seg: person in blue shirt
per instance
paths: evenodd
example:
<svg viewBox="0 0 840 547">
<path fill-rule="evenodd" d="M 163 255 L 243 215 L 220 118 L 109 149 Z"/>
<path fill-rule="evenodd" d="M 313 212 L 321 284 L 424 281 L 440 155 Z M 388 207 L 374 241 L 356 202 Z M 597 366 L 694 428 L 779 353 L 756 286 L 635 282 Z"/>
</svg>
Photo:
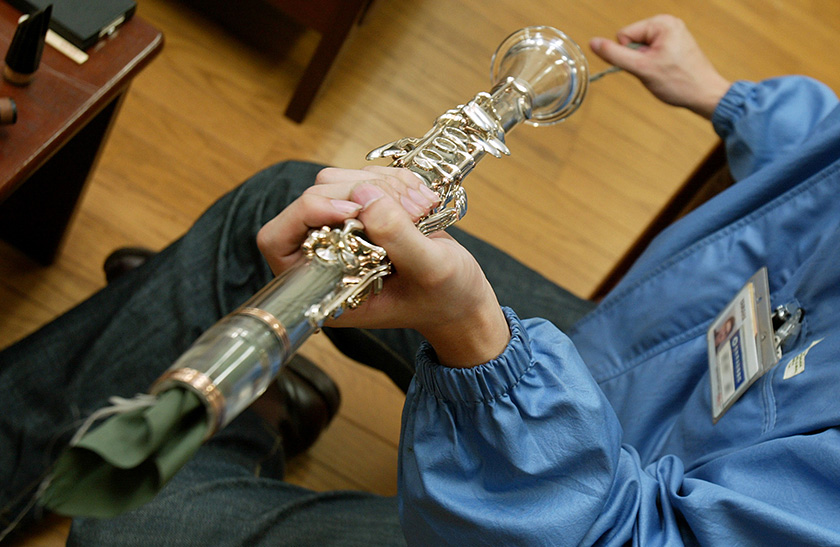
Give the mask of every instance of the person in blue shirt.
<svg viewBox="0 0 840 547">
<path fill-rule="evenodd" d="M 43 330 L 0 353 L 0 397 L 8 410 L 0 420 L 3 507 L 14 507 L 49 461 L 49 444 L 73 420 L 68 408 L 83 415 L 101 406 L 106 396 L 143 391 L 200 332 L 293 262 L 308 228 L 359 217 L 372 240 L 386 249 L 396 269 L 381 294 L 337 320 L 328 333 L 341 349 L 389 373 L 407 391 L 400 442 L 399 495 L 394 499 L 354 492 L 312 493 L 282 483 L 282 460 L 272 469 L 264 461 L 275 441 L 248 411 L 207 443 L 150 504 L 113 520 L 75 519 L 69 544 L 171 544 L 660 545 L 840 545 L 840 398 L 836 396 L 840 349 L 840 199 L 840 111 L 835 93 L 805 76 L 754 82 L 725 80 L 706 59 L 681 20 L 659 15 L 620 30 L 617 41 L 595 38 L 590 44 L 595 54 L 637 76 L 657 98 L 708 118 L 726 145 L 730 169 L 737 183 L 664 231 L 599 305 L 581 301 L 484 243 L 457 231 L 423 237 L 413 225 L 436 201 L 409 172 L 384 168 L 347 170 L 289 163 L 263 171 L 214 206 L 186 236 Z M 714 422 L 706 332 L 754 273 L 767 268 L 771 304 L 805 312 L 797 333 L 786 340 L 779 360 Z M 622 47 L 631 41 L 645 44 L 638 50 Z"/>
</svg>

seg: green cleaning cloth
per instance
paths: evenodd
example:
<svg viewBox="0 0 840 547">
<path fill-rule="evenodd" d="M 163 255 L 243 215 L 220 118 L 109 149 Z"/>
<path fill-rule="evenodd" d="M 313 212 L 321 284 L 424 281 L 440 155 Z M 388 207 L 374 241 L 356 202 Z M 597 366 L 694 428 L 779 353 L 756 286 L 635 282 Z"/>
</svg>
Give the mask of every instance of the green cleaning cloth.
<svg viewBox="0 0 840 547">
<path fill-rule="evenodd" d="M 112 416 L 96 428 L 88 432 L 58 460 L 41 502 L 48 510 L 67 516 L 112 517 L 133 509 L 151 500 L 182 466 L 193 456 L 204 440 L 208 427 L 206 410 L 196 395 L 187 389 L 175 388 L 160 394 L 152 405 Z"/>
</svg>

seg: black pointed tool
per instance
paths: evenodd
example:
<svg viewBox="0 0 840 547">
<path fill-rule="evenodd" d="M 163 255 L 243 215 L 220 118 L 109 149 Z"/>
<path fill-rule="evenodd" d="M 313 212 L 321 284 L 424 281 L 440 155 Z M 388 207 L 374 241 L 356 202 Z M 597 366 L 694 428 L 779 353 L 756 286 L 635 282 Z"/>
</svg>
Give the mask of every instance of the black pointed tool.
<svg viewBox="0 0 840 547">
<path fill-rule="evenodd" d="M 52 12 L 52 5 L 49 5 L 44 9 L 25 16 L 20 20 L 6 55 L 3 76 L 7 81 L 15 85 L 27 85 L 32 81 L 40 63 Z"/>
</svg>

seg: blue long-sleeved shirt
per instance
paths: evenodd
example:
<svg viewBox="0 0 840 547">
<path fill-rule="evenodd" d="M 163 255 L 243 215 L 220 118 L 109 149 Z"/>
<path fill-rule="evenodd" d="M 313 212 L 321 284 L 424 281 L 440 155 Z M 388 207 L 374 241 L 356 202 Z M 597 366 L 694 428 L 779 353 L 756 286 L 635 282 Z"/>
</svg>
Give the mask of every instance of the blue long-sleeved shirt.
<svg viewBox="0 0 840 547">
<path fill-rule="evenodd" d="M 713 125 L 726 144 L 730 168 L 739 182 L 663 232 L 598 308 L 581 321 L 568 336 L 543 319 L 519 319 L 513 310 L 505 310 L 513 336 L 501 357 L 471 370 L 450 369 L 437 364 L 429 347 L 420 352 L 415 379 L 405 401 L 400 454 L 399 493 L 405 535 L 410 543 L 421 545 L 576 545 L 581 544 L 840 545 L 840 198 L 840 110 L 835 94 L 814 80 L 790 76 L 758 83 L 735 82 L 714 113 Z M 713 425 L 705 331 L 754 272 L 768 267 L 772 305 L 792 304 L 806 310 L 802 328 L 778 364 L 760 379 Z M 805 363 L 802 373 L 785 379 L 784 370 L 796 358 Z"/>
</svg>

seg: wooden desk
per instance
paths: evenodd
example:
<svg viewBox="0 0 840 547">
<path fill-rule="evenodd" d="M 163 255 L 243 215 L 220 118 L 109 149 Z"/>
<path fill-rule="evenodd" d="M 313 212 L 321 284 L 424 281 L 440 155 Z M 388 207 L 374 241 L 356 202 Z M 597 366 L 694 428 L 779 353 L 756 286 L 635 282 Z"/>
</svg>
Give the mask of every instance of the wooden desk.
<svg viewBox="0 0 840 547">
<path fill-rule="evenodd" d="M 45 47 L 40 67 L 33 82 L 21 88 L 0 80 L 0 96 L 12 97 L 18 105 L 18 120 L 16 124 L 0 127 L 0 236 L 42 263 L 49 264 L 56 257 L 68 226 L 131 81 L 162 50 L 163 34 L 136 15 L 113 35 L 90 49 L 88 61 L 80 66 L 50 46 Z M 0 2 L 0 51 L 4 57 L 21 12 L 4 2 Z"/>
</svg>

